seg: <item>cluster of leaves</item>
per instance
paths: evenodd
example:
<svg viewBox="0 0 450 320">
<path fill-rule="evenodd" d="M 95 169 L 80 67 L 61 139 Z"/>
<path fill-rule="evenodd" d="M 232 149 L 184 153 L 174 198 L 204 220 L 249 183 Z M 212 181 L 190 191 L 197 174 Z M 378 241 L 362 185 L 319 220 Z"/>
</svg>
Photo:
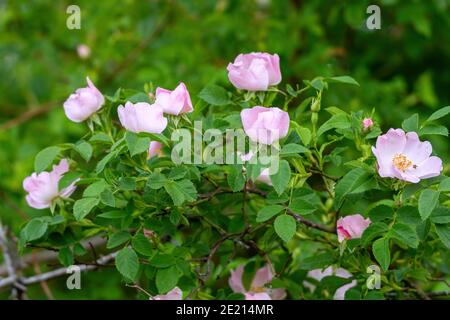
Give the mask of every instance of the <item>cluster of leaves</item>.
<svg viewBox="0 0 450 320">
<path fill-rule="evenodd" d="M 77 190 L 72 196 L 73 200 L 58 201 L 50 214 L 33 219 L 24 226 L 20 234 L 21 246 L 50 247 L 59 250 L 59 261 L 67 267 L 87 254 L 80 242 L 96 235 L 108 237 L 107 250 L 117 251 L 116 267 L 126 282 L 140 284 L 151 294 L 164 294 L 177 285 L 191 298 L 208 299 L 242 298 L 241 294 L 233 294 L 227 283 L 231 268 L 245 263 L 244 284 L 249 283 L 258 267 L 270 262 L 277 273 L 271 286 L 286 288 L 289 298 L 329 298 L 336 289 L 351 280 L 332 276 L 326 277 L 313 292 L 305 288 L 304 281 L 315 282 L 306 276 L 309 270 L 335 265 L 349 270 L 357 280 L 358 285 L 347 292 L 347 298 L 358 299 L 420 297 L 417 282 L 425 293 L 436 289 L 426 281 L 448 277 L 450 238 L 450 178 L 443 175 L 414 184 L 407 184 L 396 180 L 379 178 L 370 148 L 381 131 L 377 125 L 368 130 L 363 130 L 362 121 L 367 115 L 363 111 L 349 112 L 335 106 L 322 107 L 322 97 L 334 83 L 360 85 L 350 77 L 319 77 L 299 85 L 256 93 L 230 92 L 218 85 L 209 85 L 199 92 L 193 114 L 169 118 L 168 130 L 161 134 L 136 134 L 125 131 L 117 121 L 116 107 L 126 101 L 148 101 L 149 86 L 142 92 L 121 88 L 111 95 L 86 134 L 75 144 L 66 143 L 44 149 L 35 158 L 35 172 L 46 170 L 61 157 L 71 159 L 71 171 L 60 180 L 59 189 L 65 188 L 76 180 Z M 226 165 L 174 164 L 169 155 L 174 144 L 169 135 L 175 127 L 192 129 L 192 120 L 201 120 L 204 128 L 241 129 L 240 110 L 254 105 L 279 106 L 290 111 L 291 120 L 289 133 L 281 142 L 279 171 L 271 176 L 272 186 L 254 182 L 263 168 L 258 164 Z M 335 230 L 336 219 L 355 212 L 370 217 L 372 223 L 361 238 L 338 243 Z M 405 120 L 402 126 L 407 131 L 416 131 L 422 136 L 447 133 L 447 128 L 437 123 L 450 113 L 450 106 L 435 112 L 419 126 L 419 117 L 415 115 Z M 382 268 L 382 290 L 370 291 L 367 287 L 367 267 L 376 264 Z M 151 140 L 162 142 L 165 156 L 148 158 L 147 150 Z"/>
</svg>

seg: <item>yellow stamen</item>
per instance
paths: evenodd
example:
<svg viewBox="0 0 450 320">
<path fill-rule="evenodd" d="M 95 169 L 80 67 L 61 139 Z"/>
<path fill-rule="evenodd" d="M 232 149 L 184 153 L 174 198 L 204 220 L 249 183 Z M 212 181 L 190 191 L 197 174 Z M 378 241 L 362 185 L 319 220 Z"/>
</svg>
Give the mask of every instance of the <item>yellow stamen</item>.
<svg viewBox="0 0 450 320">
<path fill-rule="evenodd" d="M 266 288 L 262 287 L 252 287 L 250 291 L 252 292 L 259 293 L 266 292 L 267 290 Z"/>
<path fill-rule="evenodd" d="M 413 165 L 412 161 L 409 160 L 405 155 L 401 154 L 395 154 L 392 161 L 395 167 L 400 170 L 404 172 L 406 169 L 412 165 Z"/>
</svg>

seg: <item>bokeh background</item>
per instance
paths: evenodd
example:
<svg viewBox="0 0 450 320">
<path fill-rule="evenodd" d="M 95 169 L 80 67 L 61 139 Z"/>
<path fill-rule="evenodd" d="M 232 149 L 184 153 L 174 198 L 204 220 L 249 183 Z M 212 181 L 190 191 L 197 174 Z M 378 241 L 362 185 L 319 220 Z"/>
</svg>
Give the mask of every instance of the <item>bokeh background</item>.
<svg viewBox="0 0 450 320">
<path fill-rule="evenodd" d="M 329 1 L 273 0 L 175 0 L 67 1 L 43 0 L 0 0 L 0 220 L 17 231 L 26 219 L 43 214 L 26 206 L 21 181 L 32 172 L 34 156 L 42 148 L 56 143 L 77 141 L 84 131 L 83 125 L 72 123 L 64 115 L 62 103 L 74 89 L 85 86 L 85 76 L 89 76 L 103 93 L 112 95 L 119 86 L 142 90 L 144 83 L 151 82 L 159 86 L 172 88 L 180 81 L 185 81 L 195 103 L 201 88 L 210 83 L 231 87 L 227 79 L 226 66 L 240 52 L 263 51 L 280 54 L 284 85 L 320 76 L 350 75 L 360 83 L 361 87 L 337 85 L 325 93 L 324 105 L 335 105 L 347 110 L 365 110 L 368 114 L 376 108 L 376 120 L 384 131 L 391 127 L 399 127 L 405 118 L 417 112 L 423 120 L 436 109 L 450 104 L 450 0 Z M 65 281 L 52 281 L 49 286 L 55 298 L 95 298 L 106 299 L 135 298 L 135 290 L 124 287 L 118 273 L 108 270 L 83 277 L 85 289 L 80 291 L 65 290 Z M 372 3 L 381 7 L 381 30 L 366 29 L 367 8 Z M 81 10 L 81 30 L 69 30 L 66 26 L 67 6 L 77 4 Z M 434 150 L 449 164 L 450 145 L 447 137 L 432 136 Z M 81 58 L 76 50 L 81 44 L 90 47 L 90 57 Z M 47 298 L 38 284 L 28 294 L 33 298 Z M 441 123 L 449 127 L 450 120 L 447 116 Z"/>
</svg>

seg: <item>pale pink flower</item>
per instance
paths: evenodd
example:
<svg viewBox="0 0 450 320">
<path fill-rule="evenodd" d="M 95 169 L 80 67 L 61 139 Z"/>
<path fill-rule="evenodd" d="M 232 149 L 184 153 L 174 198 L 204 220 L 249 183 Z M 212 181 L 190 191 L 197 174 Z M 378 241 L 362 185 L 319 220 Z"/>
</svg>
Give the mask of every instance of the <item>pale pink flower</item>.
<svg viewBox="0 0 450 320">
<path fill-rule="evenodd" d="M 158 87 L 156 90 L 156 97 L 155 104 L 160 105 L 163 109 L 164 113 L 174 115 L 178 115 L 184 113 L 188 113 L 193 111 L 193 108 L 191 100 L 190 95 L 184 83 L 182 82 L 172 91 Z"/>
<path fill-rule="evenodd" d="M 363 128 L 366 130 L 370 129 L 374 124 L 373 120 L 370 118 L 364 118 L 362 122 Z"/>
<path fill-rule="evenodd" d="M 158 295 L 153 297 L 152 300 L 182 300 L 182 294 L 183 296 L 182 290 L 178 287 L 176 287 L 174 288 L 166 294 L 164 295 Z"/>
<path fill-rule="evenodd" d="M 91 52 L 91 51 L 90 47 L 85 44 L 81 44 L 77 46 L 77 50 L 78 56 L 82 59 L 86 59 L 90 56 Z"/>
<path fill-rule="evenodd" d="M 337 221 L 337 229 L 338 241 L 341 242 L 345 240 L 360 238 L 365 230 L 370 224 L 371 222 L 370 218 L 365 219 L 362 215 L 358 214 L 353 215 L 349 215 L 341 218 Z"/>
<path fill-rule="evenodd" d="M 251 283 L 251 286 L 249 290 L 245 289 L 242 279 L 244 268 L 242 265 L 231 271 L 231 276 L 229 279 L 229 285 L 232 290 L 236 293 L 240 293 L 244 294 L 246 300 L 281 300 L 285 298 L 286 294 L 285 289 L 281 288 L 273 289 L 264 287 L 272 281 L 273 277 L 272 269 L 267 265 L 259 269 L 256 273 Z"/>
<path fill-rule="evenodd" d="M 58 165 L 54 165 L 52 171 L 48 172 L 44 171 L 38 174 L 34 173 L 30 176 L 25 178 L 23 182 L 23 188 L 28 193 L 26 196 L 26 200 L 29 206 L 38 209 L 42 209 L 51 207 L 53 201 L 58 197 L 67 198 L 76 190 L 75 182 L 60 191 L 58 189 L 58 184 L 63 175 L 69 171 L 69 165 L 67 159 L 62 159 Z"/>
<path fill-rule="evenodd" d="M 421 142 L 416 132 L 410 132 L 406 133 L 401 129 L 390 129 L 387 133 L 378 137 L 376 143 L 376 147 L 372 147 L 372 151 L 377 160 L 378 168 L 378 172 L 381 177 L 397 178 L 408 182 L 417 183 L 423 179 L 439 176 L 443 168 L 441 159 L 435 156 L 431 156 L 432 150 L 431 144 L 427 141 Z"/>
<path fill-rule="evenodd" d="M 63 107 L 66 115 L 71 121 L 76 122 L 81 122 L 87 119 L 101 108 L 104 103 L 104 98 L 100 91 L 95 87 L 91 80 L 87 76 L 88 87 L 78 89 L 72 94 L 69 97 L 64 103 Z"/>
<path fill-rule="evenodd" d="M 255 107 L 242 110 L 241 113 L 241 119 L 245 133 L 254 142 L 269 145 L 286 136 L 289 129 L 290 118 L 288 113 L 276 107 L 268 108 L 260 106 L 255 106 Z"/>
<path fill-rule="evenodd" d="M 167 118 L 164 117 L 162 107 L 156 104 L 151 105 L 145 102 L 139 102 L 135 104 L 130 102 L 126 102 L 125 106 L 120 105 L 118 108 L 118 113 L 119 119 L 123 127 L 129 131 L 136 133 L 144 132 L 151 133 L 160 133 L 167 127 Z"/>
<path fill-rule="evenodd" d="M 248 54 L 241 54 L 236 57 L 233 63 L 230 63 L 227 67 L 229 80 L 236 88 L 251 91 L 263 91 L 268 90 L 269 86 L 274 86 L 281 82 L 281 74 L 280 70 L 279 57 L 277 54 L 271 55 L 267 53 L 252 53 Z"/>
<path fill-rule="evenodd" d="M 148 158 L 151 158 L 155 156 L 160 156 L 164 153 L 162 153 L 162 149 L 163 145 L 160 142 L 156 141 L 151 141 L 150 144 L 148 152 Z"/>
<path fill-rule="evenodd" d="M 262 170 L 260 174 L 256 180 L 257 181 L 264 183 L 270 186 L 272 186 L 273 185 L 271 180 L 269 172 L 269 168 L 266 168 Z"/>
<path fill-rule="evenodd" d="M 307 276 L 320 282 L 324 278 L 328 276 L 334 276 L 347 279 L 351 278 L 353 275 L 345 269 L 341 268 L 332 269 L 334 268 L 330 266 L 323 270 L 321 269 L 315 269 L 308 272 Z M 345 293 L 350 289 L 357 285 L 357 281 L 354 280 L 349 283 L 342 286 L 336 290 L 333 299 L 336 300 L 345 300 Z M 302 284 L 313 292 L 316 286 L 306 281 Z"/>
</svg>

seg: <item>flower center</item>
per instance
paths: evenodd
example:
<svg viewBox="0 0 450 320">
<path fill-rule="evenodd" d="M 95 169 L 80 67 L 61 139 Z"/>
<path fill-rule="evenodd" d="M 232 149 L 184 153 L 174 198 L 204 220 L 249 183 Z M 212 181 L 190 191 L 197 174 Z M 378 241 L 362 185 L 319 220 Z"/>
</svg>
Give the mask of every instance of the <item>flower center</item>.
<svg viewBox="0 0 450 320">
<path fill-rule="evenodd" d="M 256 293 L 262 293 L 267 291 L 267 289 L 263 287 L 252 287 L 250 291 Z"/>
<path fill-rule="evenodd" d="M 412 165 L 413 165 L 412 161 L 408 159 L 405 155 L 401 154 L 395 154 L 392 161 L 395 167 L 400 170 L 404 172 L 406 169 Z"/>
</svg>

